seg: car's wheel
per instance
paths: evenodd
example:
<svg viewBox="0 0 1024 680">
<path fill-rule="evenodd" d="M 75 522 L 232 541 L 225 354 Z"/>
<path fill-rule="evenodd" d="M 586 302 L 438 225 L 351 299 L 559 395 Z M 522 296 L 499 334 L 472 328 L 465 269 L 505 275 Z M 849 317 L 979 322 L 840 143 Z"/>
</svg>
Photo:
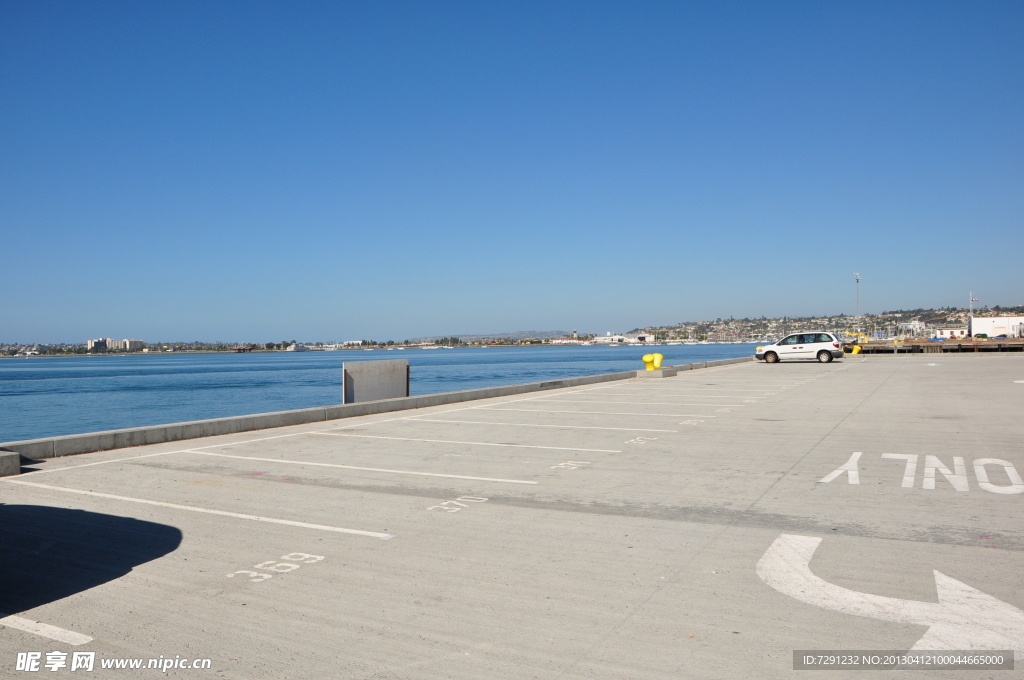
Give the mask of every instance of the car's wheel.
<svg viewBox="0 0 1024 680">
<path fill-rule="evenodd" d="M 779 359 L 778 355 L 774 352 L 768 352 L 764 355 L 764 359 L 766 363 L 778 363 Z"/>
<path fill-rule="evenodd" d="M 827 351 L 820 351 L 817 356 L 818 361 L 822 363 L 828 363 L 834 360 L 831 353 Z"/>
</svg>

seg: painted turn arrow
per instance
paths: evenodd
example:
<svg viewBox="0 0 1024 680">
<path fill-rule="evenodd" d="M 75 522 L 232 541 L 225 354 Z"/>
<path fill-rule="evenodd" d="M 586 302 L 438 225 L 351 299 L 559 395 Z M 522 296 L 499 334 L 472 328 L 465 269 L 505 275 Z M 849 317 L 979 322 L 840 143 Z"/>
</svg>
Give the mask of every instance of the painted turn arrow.
<svg viewBox="0 0 1024 680">
<path fill-rule="evenodd" d="M 919 650 L 1012 649 L 1024 655 L 1024 611 L 936 571 L 934 575 L 939 603 L 932 603 L 899 599 L 858 592 L 832 584 L 814 575 L 809 568 L 809 563 L 822 538 L 781 534 L 758 562 L 756 570 L 762 580 L 775 589 L 800 601 L 834 611 L 893 622 L 926 625 L 930 627 L 912 648 Z"/>
</svg>

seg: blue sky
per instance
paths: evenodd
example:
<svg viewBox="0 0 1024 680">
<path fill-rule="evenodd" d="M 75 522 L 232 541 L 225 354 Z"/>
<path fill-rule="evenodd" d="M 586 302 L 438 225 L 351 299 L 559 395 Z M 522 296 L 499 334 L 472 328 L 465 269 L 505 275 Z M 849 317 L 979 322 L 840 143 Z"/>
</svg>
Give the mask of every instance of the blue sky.
<svg viewBox="0 0 1024 680">
<path fill-rule="evenodd" d="M 1024 3 L 1003 3 L 252 3 L 3 3 L 0 10 L 0 341 L 59 342 L 105 336 L 168 340 L 393 339 L 435 334 L 564 329 L 599 332 L 714 317 L 854 313 L 854 271 L 862 273 L 862 310 L 965 305 L 969 289 L 986 304 L 1024 304 L 1021 268 L 1024 232 Z"/>
</svg>

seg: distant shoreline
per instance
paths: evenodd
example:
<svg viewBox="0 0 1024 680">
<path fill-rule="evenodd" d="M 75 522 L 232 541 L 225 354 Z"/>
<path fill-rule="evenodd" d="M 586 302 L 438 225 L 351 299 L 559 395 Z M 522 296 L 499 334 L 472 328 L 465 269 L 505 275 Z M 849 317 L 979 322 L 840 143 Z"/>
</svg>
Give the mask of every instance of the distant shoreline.
<svg viewBox="0 0 1024 680">
<path fill-rule="evenodd" d="M 543 344 L 490 345 L 467 345 L 452 347 L 439 346 L 427 347 L 374 347 L 366 348 L 358 347 L 329 350 L 308 350 L 299 352 L 283 350 L 254 350 L 247 352 L 204 350 L 167 352 L 95 353 L 82 353 L 52 354 L 0 356 L 1 360 L 55 358 L 149 357 L 158 356 L 206 355 L 265 354 L 280 354 L 295 355 L 313 353 L 369 351 L 394 351 L 448 349 L 468 349 L 513 348 L 523 349 L 548 347 L 563 348 L 598 347 L 663 347 L 668 343 L 632 344 L 604 344 L 586 345 L 564 344 Z M 753 341 L 742 342 L 715 342 L 673 343 L 672 346 L 687 345 L 685 346 L 744 344 L 757 344 Z"/>
</svg>

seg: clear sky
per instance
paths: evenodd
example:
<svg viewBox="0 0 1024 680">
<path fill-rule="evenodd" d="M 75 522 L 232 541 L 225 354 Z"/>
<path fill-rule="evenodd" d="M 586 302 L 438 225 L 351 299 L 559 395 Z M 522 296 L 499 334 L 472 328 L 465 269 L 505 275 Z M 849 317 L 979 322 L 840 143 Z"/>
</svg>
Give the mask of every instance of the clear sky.
<svg viewBox="0 0 1024 680">
<path fill-rule="evenodd" d="M 717 317 L 854 313 L 854 272 L 860 272 L 863 311 L 966 304 L 970 289 L 986 304 L 1024 304 L 1024 2 L 858 2 L 651 2 L 62 3 L 1 1 L 0 9 L 0 342 L 79 342 L 96 336 L 194 340 L 308 341 L 528 330 L 623 331 L 638 326 Z"/>
</svg>

